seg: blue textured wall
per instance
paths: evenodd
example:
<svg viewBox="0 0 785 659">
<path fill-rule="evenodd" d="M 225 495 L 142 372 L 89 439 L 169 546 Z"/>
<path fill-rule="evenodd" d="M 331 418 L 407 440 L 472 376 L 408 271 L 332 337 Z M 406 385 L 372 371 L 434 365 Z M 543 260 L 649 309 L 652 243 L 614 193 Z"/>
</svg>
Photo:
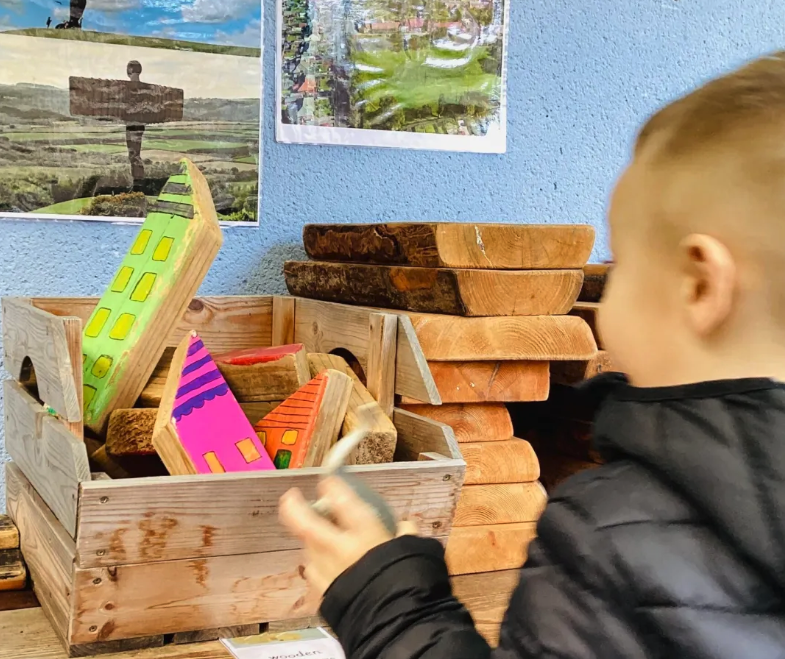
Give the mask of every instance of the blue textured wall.
<svg viewBox="0 0 785 659">
<path fill-rule="evenodd" d="M 214 294 L 283 293 L 282 261 L 304 255 L 299 245 L 303 223 L 428 220 L 519 222 L 578 222 L 595 224 L 599 232 L 594 258 L 608 257 L 603 215 L 609 188 L 624 162 L 637 125 L 659 105 L 702 80 L 757 54 L 785 45 L 785 3 L 772 0 L 532 0 L 512 0 L 508 57 L 508 154 L 497 156 L 329 147 L 279 145 L 274 142 L 274 3 L 267 0 L 265 23 L 265 75 L 264 148 L 261 228 L 227 231 L 224 246 L 201 291 Z M 132 228 L 97 224 L 0 222 L 0 295 L 94 295 L 102 292 L 136 231 Z M 0 475 L 0 510 L 4 509 L 5 495 Z M 0 433 L 0 460 L 4 457 Z"/>
</svg>

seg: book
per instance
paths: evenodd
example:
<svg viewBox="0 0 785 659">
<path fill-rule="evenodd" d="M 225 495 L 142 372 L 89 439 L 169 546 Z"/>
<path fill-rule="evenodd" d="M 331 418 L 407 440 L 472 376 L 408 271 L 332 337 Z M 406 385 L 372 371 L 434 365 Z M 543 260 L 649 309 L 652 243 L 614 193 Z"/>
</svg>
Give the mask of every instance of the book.
<svg viewBox="0 0 785 659">
<path fill-rule="evenodd" d="M 253 636 L 220 640 L 223 644 L 236 659 L 300 659 L 306 657 L 317 659 L 345 659 L 345 655 L 338 641 L 321 628 L 314 628 L 301 630 L 276 633 L 266 633 Z"/>
</svg>

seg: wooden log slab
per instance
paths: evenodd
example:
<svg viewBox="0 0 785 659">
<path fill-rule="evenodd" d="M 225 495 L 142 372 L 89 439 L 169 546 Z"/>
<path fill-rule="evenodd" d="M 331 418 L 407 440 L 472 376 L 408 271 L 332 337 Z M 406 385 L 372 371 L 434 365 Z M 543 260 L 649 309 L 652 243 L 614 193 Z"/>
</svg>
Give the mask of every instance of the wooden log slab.
<svg viewBox="0 0 785 659">
<path fill-rule="evenodd" d="M 596 376 L 604 372 L 611 372 L 615 369 L 612 359 L 607 351 L 599 351 L 596 355 L 587 361 L 576 361 L 550 362 L 550 372 L 551 380 L 556 384 L 572 386 Z"/>
<path fill-rule="evenodd" d="M 465 485 L 534 482 L 540 477 L 540 467 L 538 458 L 529 442 L 515 438 L 510 440 L 495 442 L 475 442 L 462 444 L 460 448 L 466 462 Z"/>
<path fill-rule="evenodd" d="M 548 398 L 550 379 L 549 363 L 545 361 L 449 362 L 439 362 L 433 361 L 428 364 L 443 403 L 472 403 L 542 401 Z M 417 400 L 404 396 L 401 403 L 416 404 Z"/>
<path fill-rule="evenodd" d="M 392 462 L 397 442 L 397 431 L 392 421 L 384 412 L 344 359 L 338 356 L 322 353 L 310 353 L 308 357 L 312 377 L 331 368 L 344 373 L 352 379 L 352 390 L 341 431 L 341 436 L 344 436 L 368 423 L 370 429 L 366 437 L 349 457 L 348 464 L 375 464 Z"/>
<path fill-rule="evenodd" d="M 515 271 L 439 269 L 357 264 L 345 264 L 311 261 L 290 261 L 283 266 L 287 288 L 292 295 L 308 298 L 368 306 L 464 316 L 520 316 L 564 314 L 571 309 L 580 291 L 583 279 L 583 270 L 545 270 Z"/>
<path fill-rule="evenodd" d="M 486 525 L 454 528 L 449 538 L 446 548 L 446 561 L 451 575 L 457 575 L 479 573 L 520 568 L 526 560 L 528 545 L 536 536 L 536 522 Z"/>
<path fill-rule="evenodd" d="M 500 627 L 504 616 L 508 608 L 511 595 L 519 580 L 519 570 L 510 570 L 452 577 L 453 592 L 470 613 L 475 623 L 478 632 L 483 635 L 491 646 L 495 647 L 498 643 Z"/>
<path fill-rule="evenodd" d="M 20 540 L 18 530 L 11 518 L 6 515 L 0 515 L 0 550 L 18 549 Z"/>
<path fill-rule="evenodd" d="M 598 319 L 600 307 L 600 303 L 594 302 L 579 302 L 574 304 L 569 314 L 582 318 L 587 324 L 591 330 L 599 349 L 604 349 L 604 344 L 599 334 L 598 325 Z"/>
<path fill-rule="evenodd" d="M 547 500 L 546 491 L 539 482 L 527 483 L 483 485 L 468 485 L 463 488 L 455 511 L 454 527 L 527 522 L 536 522 L 544 510 Z"/>
<path fill-rule="evenodd" d="M 21 553 L 19 549 L 9 549 L 0 551 L 0 591 L 10 591 L 23 590 L 27 582 L 27 571 Z"/>
<path fill-rule="evenodd" d="M 305 249 L 309 257 L 315 260 L 429 267 L 475 268 L 505 270 L 582 268 L 589 258 L 594 242 L 594 228 L 588 225 L 541 225 L 450 223 L 389 223 L 377 224 L 305 225 L 303 236 Z"/>
<path fill-rule="evenodd" d="M 408 404 L 400 406 L 407 411 L 446 424 L 452 428 L 456 439 L 459 443 L 472 442 L 485 442 L 505 440 L 513 436 L 513 427 L 509 412 L 504 404 L 488 404 L 450 404 L 438 406 L 418 404 Z"/>
<path fill-rule="evenodd" d="M 571 316 L 503 317 L 489 318 L 465 318 L 453 316 L 405 312 L 411 320 L 422 351 L 428 361 L 526 361 L 587 360 L 593 357 L 597 351 L 596 343 L 587 324 L 579 318 Z"/>
<path fill-rule="evenodd" d="M 581 292 L 579 293 L 578 300 L 585 302 L 592 302 L 596 303 L 600 302 L 604 292 L 608 274 L 612 264 L 589 264 L 584 266 L 584 280 Z"/>
</svg>

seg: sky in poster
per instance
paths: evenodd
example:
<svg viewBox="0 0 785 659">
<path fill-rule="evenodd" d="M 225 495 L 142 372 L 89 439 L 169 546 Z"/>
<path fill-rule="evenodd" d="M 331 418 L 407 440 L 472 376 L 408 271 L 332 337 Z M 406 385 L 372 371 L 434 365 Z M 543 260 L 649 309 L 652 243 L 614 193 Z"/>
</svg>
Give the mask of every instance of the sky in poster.
<svg viewBox="0 0 785 659">
<path fill-rule="evenodd" d="M 261 3 L 257 0 L 88 0 L 82 28 L 86 30 L 225 45 L 244 46 L 258 48 L 260 44 L 261 16 Z M 0 31 L 12 31 L 46 27 L 47 19 L 51 17 L 52 27 L 69 16 L 69 0 L 0 0 Z"/>
</svg>

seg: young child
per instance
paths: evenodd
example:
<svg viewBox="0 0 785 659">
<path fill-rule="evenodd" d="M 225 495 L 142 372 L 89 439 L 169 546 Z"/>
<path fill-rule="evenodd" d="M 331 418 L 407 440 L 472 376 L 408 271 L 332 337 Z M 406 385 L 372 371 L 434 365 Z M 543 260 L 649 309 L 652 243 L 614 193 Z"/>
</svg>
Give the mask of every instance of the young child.
<svg viewBox="0 0 785 659">
<path fill-rule="evenodd" d="M 497 651 L 492 651 L 477 632 L 469 615 L 452 595 L 440 543 L 413 536 L 389 537 L 371 512 L 340 482 L 326 481 L 323 491 L 336 514 L 336 526 L 314 514 L 296 490 L 282 498 L 281 519 L 304 543 L 309 563 L 305 575 L 324 596 L 321 612 L 340 639 L 349 659 L 501 659 L 785 658 L 785 383 L 785 225 L 785 55 L 774 55 L 711 82 L 658 112 L 640 131 L 632 159 L 613 193 L 609 216 L 615 265 L 603 305 L 600 328 L 611 354 L 627 376 L 601 376 L 587 385 L 587 394 L 603 394 L 595 421 L 595 443 L 607 464 L 572 477 L 552 494 L 506 614 Z"/>
</svg>

